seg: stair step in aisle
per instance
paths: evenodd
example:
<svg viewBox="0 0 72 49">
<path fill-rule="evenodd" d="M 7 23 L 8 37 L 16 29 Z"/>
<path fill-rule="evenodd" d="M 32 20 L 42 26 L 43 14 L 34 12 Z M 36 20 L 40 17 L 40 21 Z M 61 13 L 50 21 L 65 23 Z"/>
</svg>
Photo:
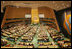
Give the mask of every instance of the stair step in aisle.
<svg viewBox="0 0 72 49">
<path fill-rule="evenodd" d="M 38 27 L 37 25 L 37 29 L 36 34 L 33 39 L 32 42 L 34 46 L 34 48 L 37 48 L 38 46 L 37 41 L 38 43 L 37 37 L 39 28 L 38 30 L 39 25 Z"/>
</svg>

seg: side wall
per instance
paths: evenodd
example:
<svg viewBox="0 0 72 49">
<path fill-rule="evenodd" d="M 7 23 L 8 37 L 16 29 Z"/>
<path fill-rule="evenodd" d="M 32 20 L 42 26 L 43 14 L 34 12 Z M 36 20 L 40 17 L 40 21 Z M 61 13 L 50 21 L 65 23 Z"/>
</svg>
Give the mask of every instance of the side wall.
<svg viewBox="0 0 72 49">
<path fill-rule="evenodd" d="M 56 30 L 60 31 L 59 28 L 55 15 L 54 10 L 48 7 L 40 7 L 38 8 L 39 14 L 44 14 L 45 17 L 43 18 L 44 19 L 40 18 L 40 22 L 42 22 L 46 24 L 47 25 L 48 25 L 53 28 L 58 29 Z"/>
<path fill-rule="evenodd" d="M 16 23 L 17 22 L 21 22 L 22 21 L 26 23 L 29 22 L 31 23 L 31 19 L 25 19 L 25 14 L 31 14 L 31 8 L 25 8 L 27 7 L 23 8 L 20 8 L 7 6 L 6 9 L 4 17 L 2 23 L 1 28 L 5 26 L 9 26 L 8 25 L 15 22 Z M 57 23 L 57 22 L 54 11 L 53 9 L 46 7 L 39 7 L 38 10 L 39 15 L 40 14 L 44 14 L 45 16 L 45 18 L 41 19 L 43 18 L 40 18 L 40 22 L 42 22 L 49 26 L 58 30 L 59 31 L 60 31 L 59 28 L 58 24 Z"/>
<path fill-rule="evenodd" d="M 4 26 L 6 26 L 10 24 L 11 23 L 16 22 L 27 21 L 29 19 L 25 19 L 25 14 L 31 14 L 31 8 L 25 8 L 27 7 L 23 8 L 20 8 L 7 6 L 6 9 L 4 17 L 2 23 L 1 28 Z"/>
</svg>

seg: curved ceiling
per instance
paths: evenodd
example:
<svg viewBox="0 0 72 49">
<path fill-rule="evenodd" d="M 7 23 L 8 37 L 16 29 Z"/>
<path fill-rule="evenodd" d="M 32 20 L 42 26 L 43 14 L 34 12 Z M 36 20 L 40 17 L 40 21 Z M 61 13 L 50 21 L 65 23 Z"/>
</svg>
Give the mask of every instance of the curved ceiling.
<svg viewBox="0 0 72 49">
<path fill-rule="evenodd" d="M 51 8 L 57 11 L 70 7 L 71 7 L 71 1 L 1 1 L 1 12 L 3 12 L 3 7 L 7 5 L 12 5 L 18 7 L 16 8 L 22 7 L 26 7 L 37 8 L 42 6 L 46 6 Z"/>
</svg>

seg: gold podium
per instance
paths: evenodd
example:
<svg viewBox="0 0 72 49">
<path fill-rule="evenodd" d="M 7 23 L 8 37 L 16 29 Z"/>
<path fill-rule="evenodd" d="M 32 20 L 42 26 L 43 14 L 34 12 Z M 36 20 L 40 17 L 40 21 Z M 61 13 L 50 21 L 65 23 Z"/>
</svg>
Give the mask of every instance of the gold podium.
<svg viewBox="0 0 72 49">
<path fill-rule="evenodd" d="M 32 8 L 31 13 L 32 17 L 31 18 L 31 24 L 38 24 L 39 22 L 38 10 L 37 8 L 35 9 Z"/>
</svg>

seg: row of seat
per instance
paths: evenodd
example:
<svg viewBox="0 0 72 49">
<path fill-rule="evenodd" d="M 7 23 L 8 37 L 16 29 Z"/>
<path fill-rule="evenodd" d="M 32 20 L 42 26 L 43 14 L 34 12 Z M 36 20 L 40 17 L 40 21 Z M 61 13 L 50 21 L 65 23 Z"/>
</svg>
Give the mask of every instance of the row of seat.
<svg viewBox="0 0 72 49">
<path fill-rule="evenodd" d="M 20 38 L 23 40 L 32 41 L 34 36 L 35 36 L 36 32 L 37 26 L 35 26 L 31 29 L 25 34 Z"/>
<path fill-rule="evenodd" d="M 47 33 L 49 33 L 52 39 L 59 44 L 59 46 L 61 46 L 62 48 L 68 48 L 68 47 L 71 47 L 70 43 L 71 44 L 71 41 L 70 40 L 64 40 L 65 37 L 62 34 L 62 33 L 60 33 L 56 30 L 48 26 L 41 25 L 38 27 L 38 25 L 32 26 L 31 25 L 24 25 L 23 23 L 16 24 L 15 26 L 11 26 L 10 28 L 7 29 L 3 29 L 1 30 L 3 32 L 1 33 L 2 40 L 4 38 L 7 37 L 7 39 L 5 41 L 7 40 L 7 41 L 10 41 L 11 42 L 13 41 L 14 42 L 14 46 L 13 47 L 16 47 L 16 45 L 21 47 L 22 46 L 23 48 L 34 48 L 34 46 L 33 43 L 30 42 L 32 41 L 36 34 L 37 34 L 37 39 L 38 39 L 38 41 L 37 44 L 39 44 L 38 48 L 58 48 L 58 45 L 55 44 L 55 43 L 50 41 L 49 37 L 49 38 Z M 6 42 L 3 45 L 5 44 L 5 45 L 8 44 Z M 37 31 L 39 32 L 37 33 Z M 39 30 L 36 30 L 39 29 Z M 48 29 L 46 30 L 46 29 Z M 49 31 L 47 32 L 47 31 Z M 2 42 L 3 43 L 3 42 Z M 16 43 L 15 43 L 16 42 Z"/>
<path fill-rule="evenodd" d="M 2 35 L 7 37 L 16 38 L 20 37 L 24 34 L 30 29 L 32 28 L 28 26 L 29 27 L 19 24 L 17 26 L 9 28 L 9 29 L 2 30 L 3 34 L 2 32 Z"/>
<path fill-rule="evenodd" d="M 13 40 L 14 44 L 16 42 L 14 41 L 19 41 L 17 42 L 16 43 L 20 44 L 19 45 L 22 43 L 18 43 L 19 42 L 31 42 L 32 41 L 35 34 L 36 34 L 37 26 L 26 25 L 22 24 L 18 23 L 20 24 L 18 24 L 7 29 L 3 29 L 1 30 L 2 32 L 1 36 L 3 37 L 7 37 L 6 40 L 8 40 L 12 42 Z M 30 46 L 30 45 L 31 44 L 27 45 L 26 44 L 23 46 L 27 46 L 34 47 L 32 46 L 34 45 Z M 17 40 L 19 40 L 19 39 L 20 37 L 20 41 Z"/>
<path fill-rule="evenodd" d="M 44 46 L 38 46 L 38 48 L 58 48 L 58 46 L 56 45 L 50 45 L 46 46 L 42 45 Z"/>
<path fill-rule="evenodd" d="M 49 38 L 48 38 L 46 30 L 45 30 L 43 25 L 40 25 L 39 30 L 38 37 L 38 41 L 49 42 Z"/>
<path fill-rule="evenodd" d="M 57 30 L 50 28 L 48 28 L 48 32 L 54 41 L 64 40 L 64 35 L 63 37 L 62 33 L 58 33 Z"/>
<path fill-rule="evenodd" d="M 48 28 L 48 31 L 53 40 L 58 43 L 60 47 L 65 48 L 71 48 L 71 40 L 69 39 L 63 39 L 66 37 L 60 32 L 56 32 L 53 28 L 52 30 L 49 26 Z"/>
<path fill-rule="evenodd" d="M 57 43 L 63 48 L 71 48 L 71 40 L 69 39 L 65 39 L 67 40 L 58 41 Z"/>
</svg>

